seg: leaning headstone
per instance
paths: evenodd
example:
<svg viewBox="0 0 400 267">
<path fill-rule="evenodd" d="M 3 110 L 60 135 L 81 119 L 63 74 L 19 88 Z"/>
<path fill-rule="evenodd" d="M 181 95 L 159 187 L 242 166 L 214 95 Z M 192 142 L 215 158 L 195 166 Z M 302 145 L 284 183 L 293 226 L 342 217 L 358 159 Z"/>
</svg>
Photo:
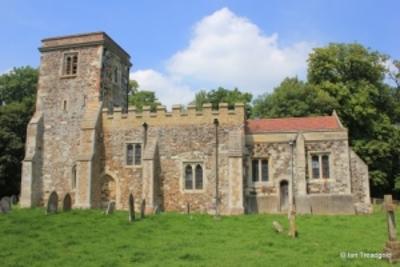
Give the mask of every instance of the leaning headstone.
<svg viewBox="0 0 400 267">
<path fill-rule="evenodd" d="M 154 214 L 159 214 L 160 212 L 160 206 L 158 205 L 156 205 L 154 209 Z"/>
<path fill-rule="evenodd" d="M 129 218 L 128 216 L 129 222 L 131 222 L 135 220 L 135 209 L 134 198 L 132 194 L 130 194 L 128 203 L 129 207 Z"/>
<path fill-rule="evenodd" d="M 114 212 L 115 208 L 115 201 L 110 201 L 107 206 L 106 212 L 105 213 L 106 215 L 110 215 Z"/>
<path fill-rule="evenodd" d="M 11 203 L 12 205 L 16 205 L 17 203 L 17 196 L 16 195 L 12 195 L 10 198 Z"/>
<path fill-rule="evenodd" d="M 273 221 L 273 224 L 272 222 L 275 231 L 279 233 L 282 233 L 283 231 L 283 227 L 279 222 L 275 221 Z"/>
<path fill-rule="evenodd" d="M 11 211 L 11 202 L 9 197 L 3 197 L 0 201 L 0 212 L 3 213 L 7 213 Z"/>
<path fill-rule="evenodd" d="M 297 236 L 296 219 L 296 211 L 294 206 L 290 212 L 289 221 L 289 231 L 288 235 L 293 238 L 296 238 Z"/>
<path fill-rule="evenodd" d="M 400 258 L 400 243 L 397 239 L 397 234 L 395 218 L 395 205 L 393 204 L 392 197 L 391 195 L 385 195 L 384 198 L 384 205 L 387 215 L 388 238 L 388 242 L 387 240 L 384 250 L 384 251 L 387 255 L 386 259 L 391 263 L 399 262 Z"/>
<path fill-rule="evenodd" d="M 47 214 L 56 213 L 58 209 L 58 196 L 56 192 L 54 191 L 50 194 L 47 205 L 47 211 L 46 209 Z"/>
<path fill-rule="evenodd" d="M 71 210 L 72 206 L 72 200 L 70 194 L 66 194 L 65 198 L 64 196 L 63 205 L 63 211 L 66 212 Z"/>
<path fill-rule="evenodd" d="M 145 211 L 146 203 L 145 199 L 143 199 L 141 205 L 141 219 L 144 219 L 145 217 Z"/>
</svg>

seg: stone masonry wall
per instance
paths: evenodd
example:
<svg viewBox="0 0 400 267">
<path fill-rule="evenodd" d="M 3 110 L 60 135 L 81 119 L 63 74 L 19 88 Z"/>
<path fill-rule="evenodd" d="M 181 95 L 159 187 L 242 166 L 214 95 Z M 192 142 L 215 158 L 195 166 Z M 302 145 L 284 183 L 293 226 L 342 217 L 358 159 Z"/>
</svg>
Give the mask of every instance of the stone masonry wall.
<svg viewBox="0 0 400 267">
<path fill-rule="evenodd" d="M 306 163 L 307 168 L 306 169 L 307 189 L 309 194 L 321 193 L 350 194 L 350 169 L 349 162 L 350 162 L 348 150 L 348 140 L 332 140 L 326 141 L 315 142 L 309 141 L 305 143 Z M 310 177 L 310 152 L 323 152 L 329 153 L 330 165 L 330 179 L 314 179 Z"/>
<path fill-rule="evenodd" d="M 117 53 L 115 53 L 109 48 L 105 47 L 103 52 L 101 80 L 101 99 L 103 102 L 103 106 L 111 109 L 114 107 L 120 107 L 126 110 L 127 106 L 127 92 L 129 80 L 129 66 L 125 58 L 121 58 Z M 115 69 L 117 69 L 117 82 L 114 81 Z"/>
<path fill-rule="evenodd" d="M 51 192 L 55 190 L 59 195 L 60 200 L 67 193 L 73 191 L 71 186 L 72 174 L 72 167 L 76 162 L 78 153 L 80 130 L 80 122 L 85 111 L 86 106 L 84 97 L 86 96 L 90 99 L 94 99 L 98 96 L 102 49 L 101 45 L 92 47 L 87 47 L 44 52 L 41 59 L 40 74 L 37 101 L 37 112 L 42 112 L 44 123 L 43 154 L 43 163 L 42 174 L 44 198 L 44 204 Z M 72 77 L 61 77 L 64 52 L 78 52 L 79 54 L 77 75 Z M 66 108 L 64 111 L 64 104 Z"/>
<path fill-rule="evenodd" d="M 370 198 L 369 181 L 368 171 L 368 167 L 356 153 L 352 149 L 350 150 L 351 168 L 352 191 L 354 195 L 355 201 L 357 203 L 371 204 Z"/>
<path fill-rule="evenodd" d="M 129 193 L 133 192 L 138 206 L 142 193 L 143 183 L 142 166 L 125 166 L 125 145 L 128 142 L 144 144 L 144 133 L 143 122 L 148 125 L 146 140 L 157 140 L 157 150 L 154 167 L 154 179 L 159 182 L 159 190 L 154 190 L 155 194 L 160 194 L 156 198 L 160 200 L 161 207 L 167 211 L 186 211 L 186 206 L 189 202 L 193 211 L 213 212 L 215 208 L 215 127 L 213 123 L 216 117 L 219 121 L 219 128 L 218 132 L 219 144 L 218 148 L 219 158 L 218 165 L 219 181 L 219 190 L 221 197 L 221 204 L 220 209 L 222 213 L 230 214 L 228 169 L 229 143 L 229 132 L 236 130 L 243 132 L 244 110 L 242 105 L 238 105 L 235 111 L 228 111 L 227 106 L 221 106 L 219 111 L 212 111 L 210 106 L 206 106 L 201 113 L 195 110 L 191 105 L 186 113 L 174 106 L 172 113 L 166 113 L 165 108 L 159 107 L 157 113 L 149 113 L 145 107 L 143 113 L 136 113 L 132 108 L 128 114 L 121 113 L 117 108 L 111 116 L 107 111 L 103 111 L 103 125 L 106 172 L 110 174 L 118 181 L 120 192 L 117 201 L 117 208 L 127 209 Z M 185 162 L 199 162 L 203 164 L 204 182 L 204 190 L 200 192 L 183 192 L 183 167 Z M 239 183 L 238 188 L 242 188 Z"/>
<path fill-rule="evenodd" d="M 250 159 L 255 158 L 264 158 L 268 159 L 269 163 L 269 181 L 261 186 L 259 187 L 256 185 L 255 189 L 258 196 L 269 196 L 271 195 L 278 196 L 279 192 L 279 185 L 280 181 L 285 180 L 290 182 L 291 178 L 291 150 L 290 146 L 287 142 L 285 143 L 257 143 L 252 145 L 248 145 L 249 155 Z M 254 187 L 251 184 L 251 175 L 250 170 L 247 175 L 246 180 L 248 188 Z M 248 167 L 252 166 L 250 160 L 247 164 Z M 294 166 L 296 158 L 293 156 Z M 295 148 L 294 150 L 294 156 L 295 154 Z"/>
</svg>

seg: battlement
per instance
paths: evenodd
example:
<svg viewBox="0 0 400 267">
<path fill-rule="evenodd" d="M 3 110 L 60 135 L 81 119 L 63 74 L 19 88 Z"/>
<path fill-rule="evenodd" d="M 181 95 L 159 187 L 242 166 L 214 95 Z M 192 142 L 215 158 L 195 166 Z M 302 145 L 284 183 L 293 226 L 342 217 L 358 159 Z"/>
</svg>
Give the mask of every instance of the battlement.
<svg viewBox="0 0 400 267">
<path fill-rule="evenodd" d="M 128 123 L 130 125 L 140 125 L 145 122 L 152 125 L 167 125 L 192 124 L 213 123 L 214 119 L 218 119 L 220 123 L 224 124 L 225 123 L 229 124 L 234 123 L 243 123 L 245 118 L 245 105 L 241 103 L 234 104 L 234 109 L 229 109 L 227 103 L 220 103 L 218 109 L 212 109 L 212 104 L 204 104 L 201 110 L 197 110 L 195 105 L 188 105 L 186 108 L 182 105 L 173 105 L 171 111 L 167 111 L 166 107 L 162 105 L 157 106 L 156 111 L 152 112 L 149 106 L 143 107 L 143 111 L 139 111 L 131 105 L 126 113 L 120 108 L 116 108 L 111 112 L 106 108 L 102 109 L 103 117 L 103 125 L 111 124 L 120 121 Z"/>
</svg>

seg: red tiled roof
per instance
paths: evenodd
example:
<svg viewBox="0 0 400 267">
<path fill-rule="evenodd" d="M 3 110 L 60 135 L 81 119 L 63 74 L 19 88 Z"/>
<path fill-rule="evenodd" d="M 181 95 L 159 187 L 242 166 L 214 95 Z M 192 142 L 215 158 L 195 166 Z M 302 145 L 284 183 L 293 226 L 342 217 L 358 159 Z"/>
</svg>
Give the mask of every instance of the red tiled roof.
<svg viewBox="0 0 400 267">
<path fill-rule="evenodd" d="M 249 133 L 276 132 L 285 132 L 308 131 L 316 130 L 318 131 L 340 129 L 341 127 L 338 121 L 335 116 L 321 116 L 317 117 L 296 117 L 288 118 L 266 119 L 262 119 L 246 120 L 246 132 Z"/>
</svg>

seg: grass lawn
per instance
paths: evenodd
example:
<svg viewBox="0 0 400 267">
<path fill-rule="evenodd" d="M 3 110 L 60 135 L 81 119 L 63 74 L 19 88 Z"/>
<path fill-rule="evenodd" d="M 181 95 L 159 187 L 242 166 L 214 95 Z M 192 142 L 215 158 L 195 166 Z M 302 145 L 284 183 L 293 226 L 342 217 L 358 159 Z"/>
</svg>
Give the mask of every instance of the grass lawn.
<svg viewBox="0 0 400 267">
<path fill-rule="evenodd" d="M 340 258 L 340 252 L 360 253 L 358 252 L 381 253 L 387 237 L 385 213 L 379 211 L 367 216 L 297 216 L 299 238 L 292 240 L 285 234 L 276 234 L 272 227 L 272 220 L 280 221 L 287 229 L 288 221 L 285 215 L 248 215 L 227 217 L 217 220 L 207 215 L 196 215 L 190 216 L 171 213 L 166 213 L 148 217 L 130 224 L 127 219 L 127 212 L 119 211 L 110 216 L 104 216 L 100 210 L 77 210 L 67 213 L 46 216 L 43 209 L 15 209 L 8 215 L 0 214 L 0 266 L 75 266 L 79 267 L 90 266 L 298 266 L 390 266 L 386 261 L 365 258 L 345 259 Z"/>
</svg>

